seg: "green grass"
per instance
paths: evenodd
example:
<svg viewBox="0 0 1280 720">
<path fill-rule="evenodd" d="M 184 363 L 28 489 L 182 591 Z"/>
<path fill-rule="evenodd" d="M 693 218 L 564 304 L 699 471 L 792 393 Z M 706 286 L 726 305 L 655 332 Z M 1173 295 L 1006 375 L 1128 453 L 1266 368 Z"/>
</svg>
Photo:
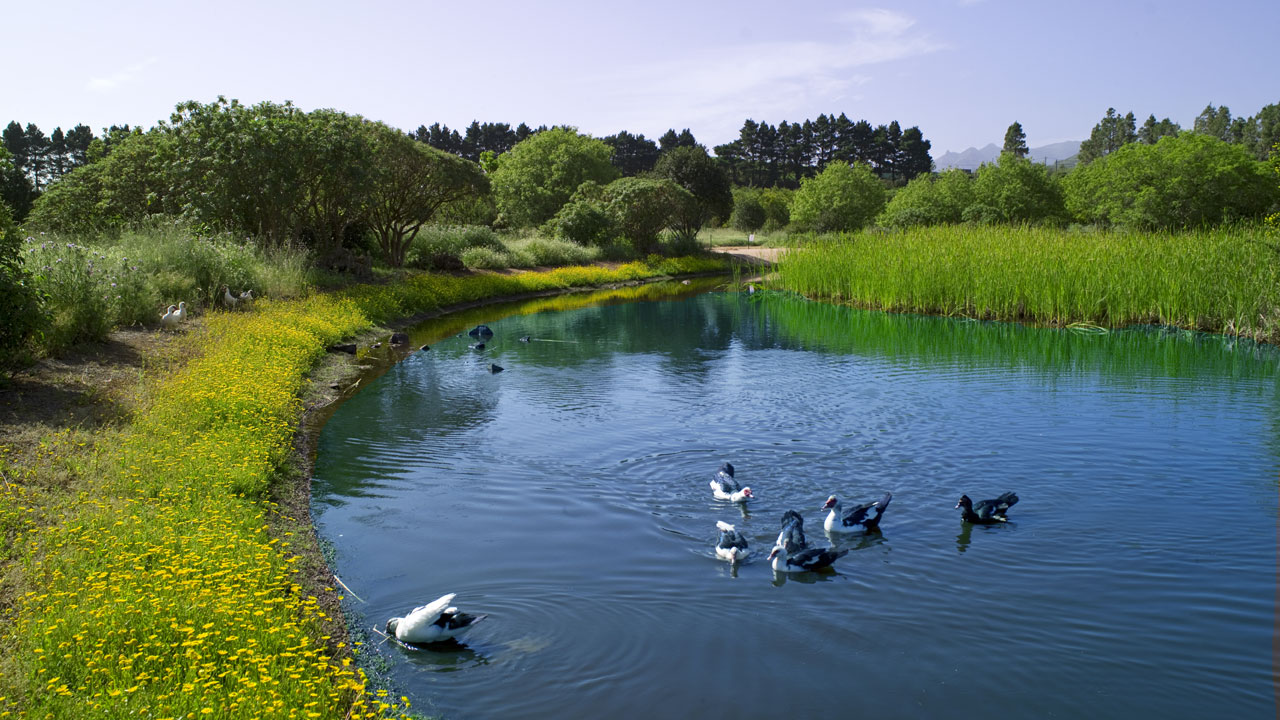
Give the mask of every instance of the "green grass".
<svg viewBox="0 0 1280 720">
<path fill-rule="evenodd" d="M 242 718 L 247 717 L 358 718 L 399 716 L 408 705 L 371 688 L 344 645 L 329 642 L 334 623 L 296 574 L 301 561 L 288 534 L 273 534 L 279 508 L 270 501 L 272 485 L 290 454 L 306 374 L 331 343 L 392 319 L 474 300 L 580 286 L 611 284 L 661 275 L 724 270 L 727 262 L 716 258 L 658 258 L 614 268 L 576 267 L 516 275 L 416 276 L 391 284 L 357 287 L 285 301 L 261 300 L 251 312 L 211 312 L 202 329 L 189 334 L 195 357 L 183 369 L 159 381 L 131 424 L 109 435 L 94 449 L 92 470 L 65 490 L 64 502 L 53 508 L 33 508 L 33 496 L 8 473 L 0 495 L 0 525 L 13 542 L 4 554 L 19 564 L 5 582 L 25 588 L 0 615 L 0 718 L 13 712 L 39 718 L 126 717 Z M 42 513 L 56 517 L 57 522 L 28 522 Z"/>
<path fill-rule="evenodd" d="M 727 227 L 719 228 L 705 227 L 699 232 L 698 239 L 701 244 L 713 247 L 724 246 L 747 246 L 750 233 Z M 761 230 L 754 233 L 755 239 L 750 245 L 768 247 L 786 247 L 790 245 L 791 241 L 789 233 L 784 230 L 767 232 Z"/>
<path fill-rule="evenodd" d="M 813 297 L 869 308 L 1060 325 L 1080 323 L 1111 327 L 1150 323 L 1238 335 L 1271 342 L 1280 341 L 1280 257 L 1274 237 L 1262 226 L 1241 226 L 1200 231 L 1079 233 L 1059 229 L 953 226 L 820 237 L 784 254 L 777 266 L 776 287 Z"/>
</svg>

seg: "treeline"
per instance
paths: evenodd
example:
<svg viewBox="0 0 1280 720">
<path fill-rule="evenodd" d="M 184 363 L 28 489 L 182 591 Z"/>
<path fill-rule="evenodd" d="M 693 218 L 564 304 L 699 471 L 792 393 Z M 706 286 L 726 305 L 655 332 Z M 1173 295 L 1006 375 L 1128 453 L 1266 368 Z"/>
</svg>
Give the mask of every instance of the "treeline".
<svg viewBox="0 0 1280 720">
<path fill-rule="evenodd" d="M 1280 142 L 1280 104 L 1268 104 L 1253 116 L 1233 118 L 1229 107 L 1210 104 L 1195 118 L 1191 132 L 1215 138 L 1225 143 L 1240 146 L 1257 160 L 1267 160 L 1276 144 Z M 1132 111 L 1121 117 L 1114 108 L 1108 108 L 1105 115 L 1091 132 L 1090 137 L 1081 144 L 1078 161 L 1084 164 L 1113 152 L 1130 143 L 1154 144 L 1164 137 L 1178 135 L 1182 130 L 1181 126 L 1167 118 L 1157 121 L 1154 115 L 1149 115 L 1140 128 Z"/>
</svg>

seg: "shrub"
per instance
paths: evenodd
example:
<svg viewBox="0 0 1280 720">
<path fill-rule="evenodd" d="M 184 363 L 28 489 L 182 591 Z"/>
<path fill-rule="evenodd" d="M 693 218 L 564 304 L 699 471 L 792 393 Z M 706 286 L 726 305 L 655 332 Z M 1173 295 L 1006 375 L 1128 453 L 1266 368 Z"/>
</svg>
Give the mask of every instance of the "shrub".
<svg viewBox="0 0 1280 720">
<path fill-rule="evenodd" d="M 485 248 L 499 252 L 504 251 L 505 247 L 497 233 L 487 226 L 429 226 L 420 230 L 406 256 L 406 266 L 422 269 L 449 270 L 461 269 L 464 265 L 463 255 L 469 248 Z"/>
<path fill-rule="evenodd" d="M 526 256 L 531 260 L 529 266 L 557 266 L 587 264 L 593 262 L 601 256 L 601 250 L 597 247 L 588 248 L 565 240 L 537 237 L 510 243 L 508 247 L 509 252 Z"/>
<path fill-rule="evenodd" d="M 0 318 L 4 318 L 0 325 L 0 367 L 14 365 L 24 353 L 28 342 L 41 328 L 41 316 L 39 310 L 39 296 L 32 283 L 33 279 L 25 266 L 21 257 L 22 244 L 19 233 L 6 204 L 0 199 Z"/>
<path fill-rule="evenodd" d="M 733 192 L 734 203 L 730 223 L 733 228 L 746 232 L 753 232 L 760 229 L 765 223 L 767 219 L 766 211 L 761 202 L 761 192 L 754 188 L 735 188 Z"/>
<path fill-rule="evenodd" d="M 1003 153 L 997 163 L 985 163 L 979 168 L 974 184 L 974 202 L 992 208 L 997 221 L 1009 223 L 1060 223 L 1065 217 L 1065 207 L 1060 187 L 1050 175 L 1046 166 L 1009 153 Z M 969 220 L 970 213 L 965 212 L 965 221 Z"/>
<path fill-rule="evenodd" d="M 463 251 L 460 258 L 462 262 L 467 268 L 476 269 L 502 269 L 511 267 L 511 258 L 505 250 L 498 250 L 487 247 L 472 247 Z"/>
<path fill-rule="evenodd" d="M 556 236 L 580 245 L 589 246 L 604 246 L 617 232 L 613 218 L 602 201 L 583 197 L 575 197 L 558 211 L 550 224 L 550 229 Z"/>
<path fill-rule="evenodd" d="M 786 188 L 769 188 L 760 192 L 759 201 L 765 214 L 765 221 L 763 227 L 765 231 L 775 231 L 783 229 L 791 223 L 791 208 L 794 198 L 794 191 Z"/>
<path fill-rule="evenodd" d="M 857 230 L 869 223 L 885 205 L 886 191 L 883 185 L 866 164 L 858 163 L 853 165 L 837 162 L 829 165 L 817 176 L 803 180 L 800 188 L 795 194 L 790 217 L 801 229 L 820 232 Z"/>
<path fill-rule="evenodd" d="M 608 210 L 621 234 L 626 238 L 641 252 L 649 251 L 658 245 L 658 237 L 662 230 L 670 225 L 683 208 L 685 200 L 694 205 L 691 194 L 670 180 L 633 177 L 627 177 L 614 181 L 604 188 L 604 196 Z"/>
</svg>

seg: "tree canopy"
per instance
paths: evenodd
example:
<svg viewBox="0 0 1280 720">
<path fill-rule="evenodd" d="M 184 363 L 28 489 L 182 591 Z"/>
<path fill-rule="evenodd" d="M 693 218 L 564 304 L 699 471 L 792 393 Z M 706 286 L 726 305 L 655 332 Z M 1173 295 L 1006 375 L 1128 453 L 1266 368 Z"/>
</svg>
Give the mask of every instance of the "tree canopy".
<svg viewBox="0 0 1280 720">
<path fill-rule="evenodd" d="M 569 128 L 554 128 L 536 134 L 515 146 L 504 156 L 491 178 L 496 204 L 506 222 L 517 227 L 540 225 L 553 217 L 583 182 L 592 181 L 604 186 L 619 176 L 619 171 L 609 162 L 613 150 L 601 141 L 579 133 Z"/>
<path fill-rule="evenodd" d="M 1029 150 L 1026 144 L 1026 136 L 1020 123 L 1016 121 L 1008 127 L 1005 135 L 1003 144 L 1002 153 L 1011 153 L 1020 158 L 1027 157 Z"/>
<path fill-rule="evenodd" d="M 887 190 L 865 162 L 852 165 L 844 163 L 832 163 L 815 177 L 805 179 L 795 194 L 791 210 L 791 221 L 803 229 L 820 232 L 857 230 L 870 223 L 885 205 Z"/>
<path fill-rule="evenodd" d="M 1124 145 L 1134 142 L 1138 139 L 1136 131 L 1136 119 L 1131 111 L 1122 117 L 1118 116 L 1114 108 L 1108 108 L 1104 117 L 1092 130 L 1089 139 L 1081 143 L 1078 158 L 1080 164 L 1086 164 L 1117 150 Z"/>
</svg>

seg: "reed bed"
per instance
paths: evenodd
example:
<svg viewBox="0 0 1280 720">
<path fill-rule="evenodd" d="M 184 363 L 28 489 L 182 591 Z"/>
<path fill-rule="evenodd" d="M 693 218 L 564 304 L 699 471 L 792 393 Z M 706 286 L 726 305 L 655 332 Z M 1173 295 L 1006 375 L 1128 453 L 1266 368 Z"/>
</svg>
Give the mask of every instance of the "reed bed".
<svg viewBox="0 0 1280 720">
<path fill-rule="evenodd" d="M 390 319 L 466 301 L 581 285 L 599 285 L 659 275 L 724 269 L 723 259 L 680 258 L 615 268 L 565 268 L 543 273 L 458 277 L 423 275 L 404 282 L 282 301 L 262 300 L 251 312 L 209 312 L 204 327 L 184 340 L 195 345 L 195 359 L 156 386 L 152 402 L 140 410 L 131 424 L 99 445 L 94 466 L 61 507 L 37 507 L 22 483 L 39 479 L 8 474 L 0 491 L 0 528 L 6 529 L 6 555 L 20 563 L 27 591 L 0 613 L 4 674 L 0 681 L 0 717 L 65 718 L 371 718 L 402 717 L 409 703 L 372 688 L 345 645 L 331 640 L 332 623 L 298 578 L 299 559 L 288 536 L 273 534 L 271 485 L 291 450 L 306 374 L 330 344 Z"/>
<path fill-rule="evenodd" d="M 800 294 L 866 308 L 1057 325 L 1087 324 L 1105 327 L 1152 324 L 1232 334 L 1269 342 L 1280 341 L 1280 244 L 1261 226 L 1239 226 L 1187 232 L 1073 232 L 1059 229 L 946 226 L 887 233 L 863 233 L 821 237 L 784 254 L 777 266 L 777 286 Z"/>
</svg>

